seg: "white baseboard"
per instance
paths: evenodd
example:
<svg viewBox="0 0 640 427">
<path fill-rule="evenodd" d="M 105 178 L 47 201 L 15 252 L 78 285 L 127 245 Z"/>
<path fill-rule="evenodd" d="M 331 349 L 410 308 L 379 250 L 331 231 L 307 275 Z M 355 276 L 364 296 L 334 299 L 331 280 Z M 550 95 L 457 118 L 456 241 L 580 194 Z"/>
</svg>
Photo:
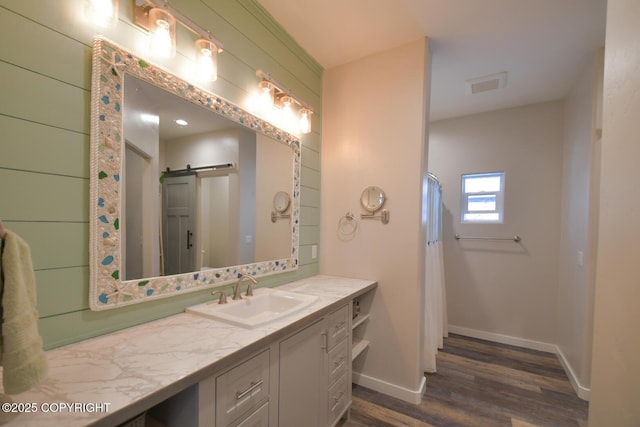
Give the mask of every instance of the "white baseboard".
<svg viewBox="0 0 640 427">
<path fill-rule="evenodd" d="M 530 349 L 555 353 L 557 348 L 554 344 L 547 343 L 521 338 L 505 335 L 456 326 L 449 325 L 449 332 L 470 337 L 477 338 L 499 343 L 517 346 Z"/>
<path fill-rule="evenodd" d="M 517 346 L 530 349 L 548 352 L 557 355 L 564 370 L 567 375 L 572 386 L 578 397 L 584 400 L 589 400 L 590 393 L 590 389 L 581 385 L 570 365 L 561 350 L 557 345 L 538 341 L 521 338 L 478 330 L 468 328 L 449 325 L 449 332 L 461 335 L 499 343 Z"/>
<path fill-rule="evenodd" d="M 353 371 L 352 376 L 352 382 L 359 385 L 390 396 L 415 404 L 419 404 L 421 402 L 423 394 L 426 388 L 426 378 L 422 376 L 418 390 L 411 390 L 376 378 L 359 373 Z"/>
<path fill-rule="evenodd" d="M 590 400 L 590 388 L 585 387 L 581 385 L 578 379 L 563 353 L 559 347 L 555 345 L 556 349 L 556 353 L 562 365 L 564 370 L 567 374 L 574 390 L 580 399 L 588 401 Z"/>
</svg>

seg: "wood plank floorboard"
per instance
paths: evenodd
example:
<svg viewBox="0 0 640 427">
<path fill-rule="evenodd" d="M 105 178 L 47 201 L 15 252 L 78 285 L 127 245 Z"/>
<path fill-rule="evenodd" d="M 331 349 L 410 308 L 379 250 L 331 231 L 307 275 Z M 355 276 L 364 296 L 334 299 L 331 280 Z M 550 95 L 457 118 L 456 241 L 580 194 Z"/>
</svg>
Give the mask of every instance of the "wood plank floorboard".
<svg viewBox="0 0 640 427">
<path fill-rule="evenodd" d="M 444 347 L 437 356 L 437 373 L 426 375 L 426 389 L 420 404 L 416 405 L 355 385 L 353 389 L 353 401 L 349 419 L 340 421 L 337 427 L 375 427 L 398 426 L 445 427 L 587 427 L 588 403 L 577 397 L 557 357 L 553 354 L 451 334 L 444 341 Z"/>
</svg>

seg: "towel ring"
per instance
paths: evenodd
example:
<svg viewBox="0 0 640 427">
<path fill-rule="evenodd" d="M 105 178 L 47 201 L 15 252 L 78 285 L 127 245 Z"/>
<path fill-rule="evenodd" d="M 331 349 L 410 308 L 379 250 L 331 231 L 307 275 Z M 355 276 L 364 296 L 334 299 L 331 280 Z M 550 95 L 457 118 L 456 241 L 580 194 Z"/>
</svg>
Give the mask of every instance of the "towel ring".
<svg viewBox="0 0 640 427">
<path fill-rule="evenodd" d="M 346 241 L 353 239 L 358 229 L 358 224 L 355 216 L 352 212 L 348 212 L 339 219 L 337 231 L 338 236 L 341 240 Z"/>
</svg>

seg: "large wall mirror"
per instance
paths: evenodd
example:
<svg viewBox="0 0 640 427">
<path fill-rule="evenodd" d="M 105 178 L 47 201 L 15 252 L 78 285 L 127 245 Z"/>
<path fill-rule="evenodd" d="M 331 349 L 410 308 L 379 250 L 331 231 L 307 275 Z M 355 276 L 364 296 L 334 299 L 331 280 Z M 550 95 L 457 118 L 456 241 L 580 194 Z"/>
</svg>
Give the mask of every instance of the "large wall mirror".
<svg viewBox="0 0 640 427">
<path fill-rule="evenodd" d="M 229 283 L 244 273 L 258 277 L 295 269 L 298 265 L 300 143 L 295 137 L 248 113 L 232 103 L 187 82 L 103 38 L 95 38 L 93 55 L 92 88 L 90 250 L 90 308 L 102 310 Z M 272 221 L 274 194 L 291 194 L 286 220 Z"/>
</svg>

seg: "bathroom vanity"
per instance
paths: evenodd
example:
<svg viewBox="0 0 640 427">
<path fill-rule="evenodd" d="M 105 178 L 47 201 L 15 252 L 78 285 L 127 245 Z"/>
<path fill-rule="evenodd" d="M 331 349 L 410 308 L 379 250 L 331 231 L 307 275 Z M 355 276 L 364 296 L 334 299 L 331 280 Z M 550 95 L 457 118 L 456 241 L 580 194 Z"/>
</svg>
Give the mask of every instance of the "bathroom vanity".
<svg viewBox="0 0 640 427">
<path fill-rule="evenodd" d="M 314 303 L 294 314 L 250 329 L 190 313 L 184 313 L 48 351 L 49 375 L 45 382 L 31 391 L 12 397 L 15 403 L 31 404 L 34 411 L 19 414 L 7 425 L 36 426 L 64 425 L 68 427 L 85 425 L 116 426 L 147 412 L 166 426 L 332 426 L 347 412 L 351 401 L 352 326 L 367 315 L 358 309 L 360 299 L 370 301 L 376 285 L 376 281 L 326 276 L 315 276 L 280 286 L 276 289 L 319 297 Z M 62 403 L 76 404 L 70 409 Z"/>
</svg>

